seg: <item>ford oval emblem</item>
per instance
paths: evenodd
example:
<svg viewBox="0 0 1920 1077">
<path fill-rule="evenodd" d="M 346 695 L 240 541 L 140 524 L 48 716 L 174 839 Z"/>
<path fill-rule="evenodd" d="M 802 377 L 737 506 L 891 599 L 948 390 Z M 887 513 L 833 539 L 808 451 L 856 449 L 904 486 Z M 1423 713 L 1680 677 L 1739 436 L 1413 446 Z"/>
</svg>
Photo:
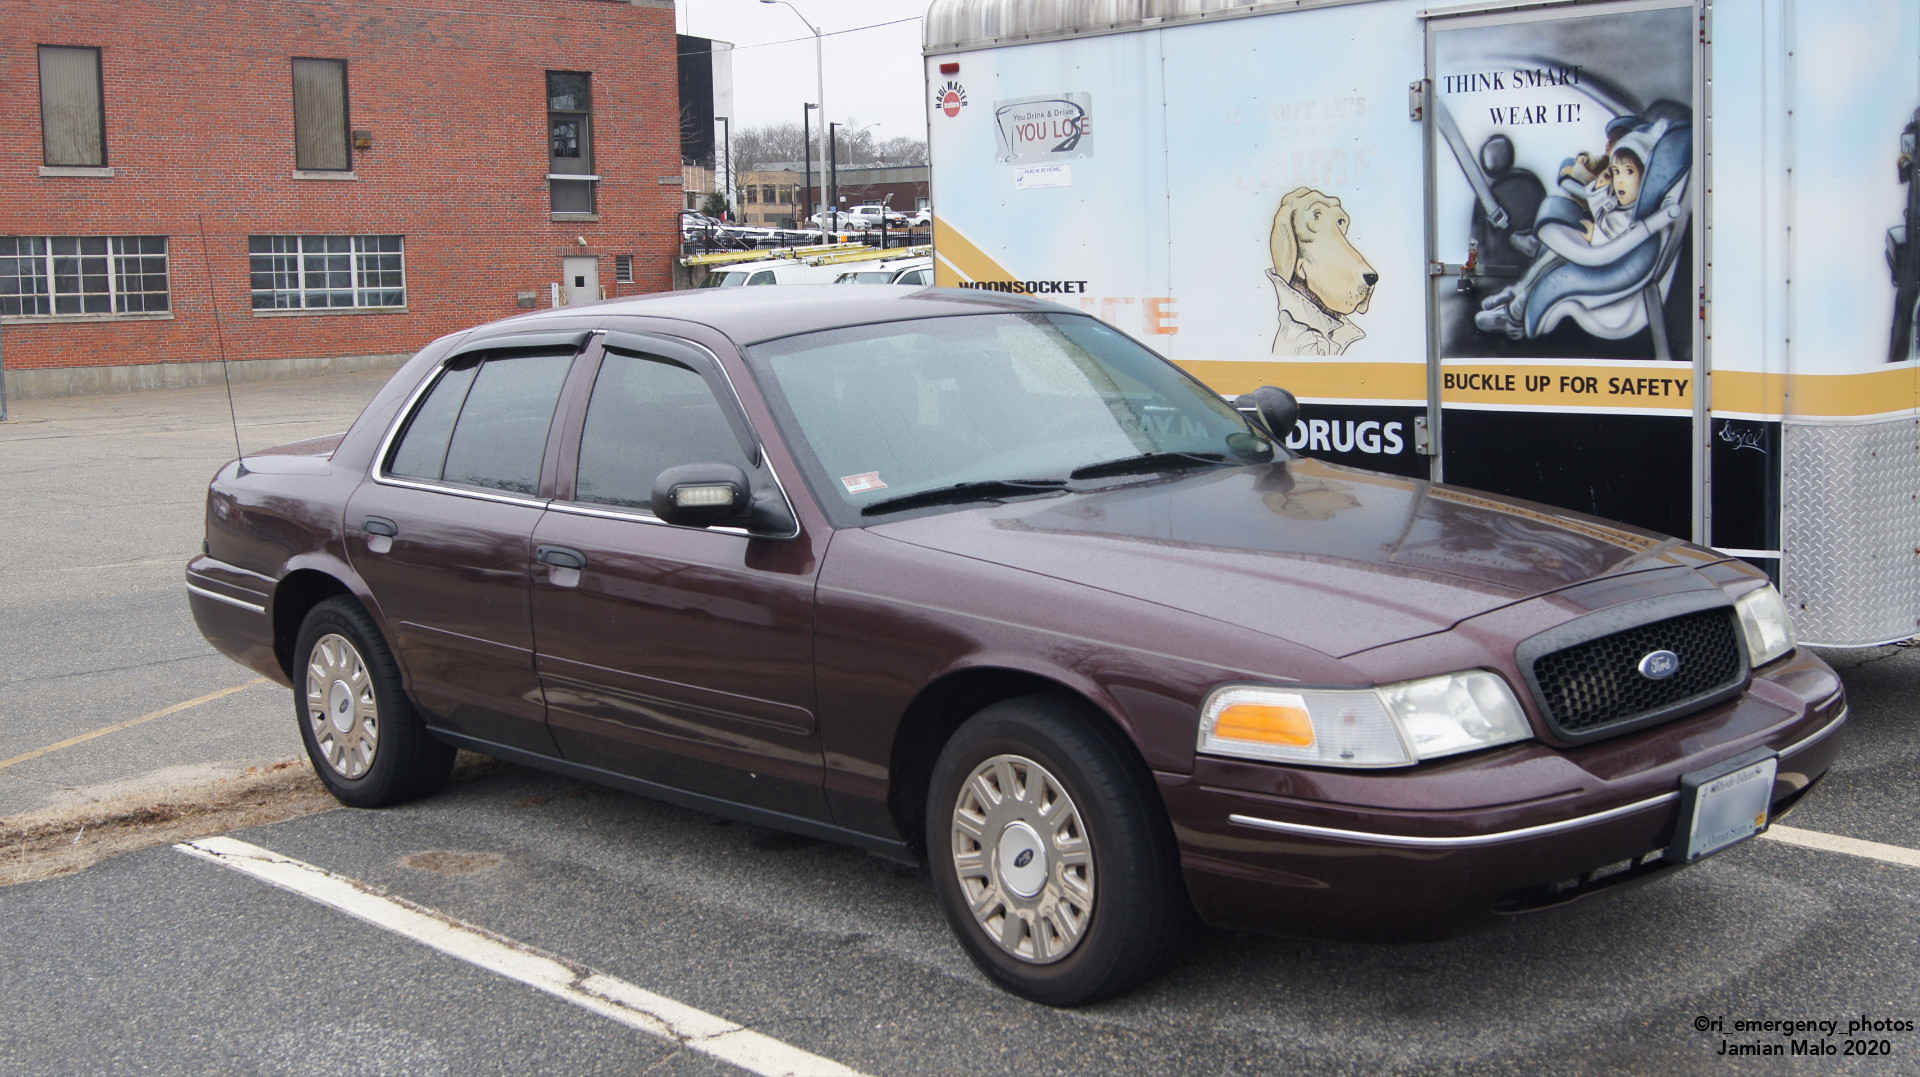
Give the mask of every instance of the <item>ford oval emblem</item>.
<svg viewBox="0 0 1920 1077">
<path fill-rule="evenodd" d="M 1029 865 L 1033 858 L 1033 854 L 1032 850 L 1023 850 L 1015 857 L 1014 864 L 1014 868 L 1023 868 Z"/>
<path fill-rule="evenodd" d="M 1645 677 L 1652 680 L 1664 680 L 1677 672 L 1681 665 L 1679 656 L 1670 650 L 1660 649 L 1646 655 L 1638 662 L 1637 670 Z"/>
</svg>

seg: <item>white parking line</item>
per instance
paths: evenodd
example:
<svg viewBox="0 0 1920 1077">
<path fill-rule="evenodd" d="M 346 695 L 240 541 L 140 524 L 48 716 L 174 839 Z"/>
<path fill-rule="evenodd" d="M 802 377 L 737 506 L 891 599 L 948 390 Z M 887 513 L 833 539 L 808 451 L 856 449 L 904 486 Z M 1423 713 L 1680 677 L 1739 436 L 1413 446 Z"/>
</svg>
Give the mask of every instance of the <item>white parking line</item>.
<svg viewBox="0 0 1920 1077">
<path fill-rule="evenodd" d="M 559 998 L 637 1030 L 669 1040 L 764 1077 L 865 1077 L 858 1071 L 605 974 L 572 963 L 402 899 L 373 894 L 363 883 L 231 838 L 214 837 L 174 845 L 177 850 L 239 871 Z"/>
<path fill-rule="evenodd" d="M 1911 867 L 1920 867 L 1920 850 L 1775 824 L 1761 835 L 1786 844 L 1813 849 L 1843 853 Z"/>
</svg>

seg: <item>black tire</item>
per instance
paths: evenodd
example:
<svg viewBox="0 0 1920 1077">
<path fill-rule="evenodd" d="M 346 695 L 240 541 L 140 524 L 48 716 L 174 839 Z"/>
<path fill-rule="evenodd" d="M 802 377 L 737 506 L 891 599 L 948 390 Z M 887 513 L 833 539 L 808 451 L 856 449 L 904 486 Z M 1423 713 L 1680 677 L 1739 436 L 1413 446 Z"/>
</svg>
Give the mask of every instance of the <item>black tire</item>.
<svg viewBox="0 0 1920 1077">
<path fill-rule="evenodd" d="M 432 794 L 447 782 L 456 750 L 432 737 L 404 692 L 396 663 L 380 631 L 361 604 L 343 595 L 319 603 L 306 615 L 297 638 L 291 670 L 297 723 L 314 770 L 336 798 L 349 806 L 368 808 L 389 806 Z M 319 671 L 329 682 L 310 695 L 307 685 L 312 671 Z"/>
<path fill-rule="evenodd" d="M 1181 877 L 1175 839 L 1149 772 L 1122 734 L 1076 701 L 1036 694 L 990 705 L 963 724 L 943 748 L 930 780 L 925 834 L 930 866 L 945 914 L 968 955 L 993 981 L 1018 996 L 1047 1005 L 1069 1007 L 1125 992 L 1163 971 L 1190 936 L 1196 920 Z M 1078 822 L 1042 840 L 1035 826 L 1019 832 L 1023 809 L 989 808 L 976 774 L 1002 794 L 1010 790 L 994 773 L 1010 774 L 1019 794 L 1004 801 L 1043 800 L 1052 793 L 1032 792 L 1050 778 L 1065 795 L 1044 818 L 1074 823 L 1062 811 L 1077 811 Z M 981 844 L 961 830 L 962 808 L 988 840 Z M 1016 953 L 988 931 L 994 923 L 1017 939 Z M 1078 919 L 1081 928 L 1070 941 L 1061 927 Z M 1085 871 L 1092 883 L 1083 892 L 1072 875 Z M 1084 911 L 1074 910 L 1078 894 L 1090 898 Z M 1023 760 L 1042 769 L 1022 774 L 1019 762 Z"/>
</svg>

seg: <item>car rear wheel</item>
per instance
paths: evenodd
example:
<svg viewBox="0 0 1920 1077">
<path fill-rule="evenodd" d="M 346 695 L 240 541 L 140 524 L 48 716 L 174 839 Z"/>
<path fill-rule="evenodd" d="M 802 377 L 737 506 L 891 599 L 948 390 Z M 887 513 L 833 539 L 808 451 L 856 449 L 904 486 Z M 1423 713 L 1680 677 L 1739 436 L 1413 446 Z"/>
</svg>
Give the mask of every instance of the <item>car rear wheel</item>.
<svg viewBox="0 0 1920 1077">
<path fill-rule="evenodd" d="M 407 699 L 390 650 L 368 613 L 350 597 L 336 597 L 319 603 L 307 614 L 297 638 L 293 667 L 295 704 L 302 738 L 315 771 L 337 799 L 350 806 L 371 808 L 396 804 L 430 794 L 446 783 L 456 751 L 431 736 Z"/>
<path fill-rule="evenodd" d="M 972 960 L 999 985 L 1030 1000 L 1060 1007 L 1081 1004 L 1128 990 L 1164 969 L 1189 934 L 1193 915 L 1181 881 L 1174 838 L 1147 771 L 1118 732 L 1064 700 L 1033 695 L 991 705 L 961 726 L 944 748 L 932 774 L 927 813 L 927 843 L 933 876 L 948 920 Z"/>
</svg>

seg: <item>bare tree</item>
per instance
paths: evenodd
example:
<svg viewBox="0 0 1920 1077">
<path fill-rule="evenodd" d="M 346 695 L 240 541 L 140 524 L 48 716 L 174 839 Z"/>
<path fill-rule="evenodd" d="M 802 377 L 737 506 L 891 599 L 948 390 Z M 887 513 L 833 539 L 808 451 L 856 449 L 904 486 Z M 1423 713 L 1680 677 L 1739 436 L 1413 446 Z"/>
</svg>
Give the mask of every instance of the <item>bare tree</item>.
<svg viewBox="0 0 1920 1077">
<path fill-rule="evenodd" d="M 805 143 L 799 124 L 775 124 L 758 127 L 743 127 L 732 139 L 733 165 L 736 172 L 755 171 L 777 163 L 795 163 L 815 159 L 818 151 Z M 871 128 L 842 125 L 836 131 L 835 158 L 841 166 L 877 165 L 925 165 L 928 159 L 924 141 L 907 137 L 877 140 Z M 807 134 L 819 138 L 819 131 L 809 130 Z"/>
<path fill-rule="evenodd" d="M 803 140 L 799 124 L 774 124 L 760 127 L 744 127 L 733 137 L 732 144 L 734 168 L 736 172 L 754 171 L 776 163 L 798 162 L 811 156 Z"/>
<path fill-rule="evenodd" d="M 876 147 L 878 162 L 893 165 L 911 166 L 929 164 L 928 149 L 925 141 L 905 136 L 900 136 L 885 140 Z"/>
</svg>

